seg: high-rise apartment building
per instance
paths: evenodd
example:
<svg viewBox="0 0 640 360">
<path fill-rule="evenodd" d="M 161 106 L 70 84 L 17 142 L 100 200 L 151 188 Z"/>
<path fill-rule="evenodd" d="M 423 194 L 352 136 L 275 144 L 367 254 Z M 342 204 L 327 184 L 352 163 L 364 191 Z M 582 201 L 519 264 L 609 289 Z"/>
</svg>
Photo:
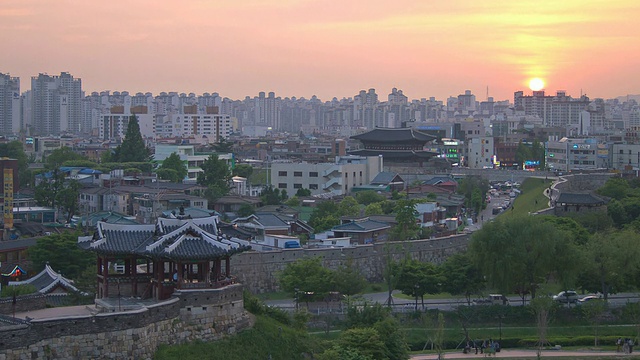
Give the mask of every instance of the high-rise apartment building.
<svg viewBox="0 0 640 360">
<path fill-rule="evenodd" d="M 20 84 L 20 80 L 16 77 L 12 77 L 8 74 L 4 74 L 0 73 L 0 135 L 17 134 L 21 129 L 21 107 Z"/>
<path fill-rule="evenodd" d="M 81 83 L 81 79 L 76 79 L 68 73 L 63 72 L 58 76 L 52 76 L 42 73 L 31 79 L 32 99 L 31 124 L 32 126 L 31 133 L 35 135 L 57 135 L 68 132 L 74 133 L 82 131 L 83 118 L 82 103 L 83 97 Z"/>
<path fill-rule="evenodd" d="M 561 127 L 565 128 L 571 125 L 575 126 L 580 124 L 580 115 L 583 110 L 587 110 L 590 102 L 588 97 L 584 95 L 577 99 L 567 96 L 565 91 L 557 91 L 556 96 L 545 95 L 545 91 L 534 91 L 532 95 L 524 95 L 523 91 L 514 92 L 514 106 L 515 110 L 523 110 L 526 115 L 534 115 L 543 119 L 544 126 L 553 127 Z"/>
</svg>

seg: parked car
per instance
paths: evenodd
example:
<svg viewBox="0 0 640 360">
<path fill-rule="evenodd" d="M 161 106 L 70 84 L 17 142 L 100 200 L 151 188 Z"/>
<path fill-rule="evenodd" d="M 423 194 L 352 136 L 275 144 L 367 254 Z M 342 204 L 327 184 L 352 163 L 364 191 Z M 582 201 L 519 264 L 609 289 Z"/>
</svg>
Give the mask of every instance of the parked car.
<svg viewBox="0 0 640 360">
<path fill-rule="evenodd" d="M 576 303 L 579 298 L 578 293 L 572 290 L 567 290 L 561 292 L 556 295 L 553 296 L 553 300 L 558 302 L 561 303 Z"/>
</svg>

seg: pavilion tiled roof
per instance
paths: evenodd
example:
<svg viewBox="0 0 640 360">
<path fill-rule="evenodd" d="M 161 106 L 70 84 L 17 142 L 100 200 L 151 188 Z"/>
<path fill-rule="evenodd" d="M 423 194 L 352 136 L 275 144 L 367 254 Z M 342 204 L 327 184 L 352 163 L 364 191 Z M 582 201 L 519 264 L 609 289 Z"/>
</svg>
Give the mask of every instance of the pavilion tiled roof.
<svg viewBox="0 0 640 360">
<path fill-rule="evenodd" d="M 382 142 L 386 142 L 421 141 L 426 142 L 434 140 L 436 137 L 426 133 L 424 133 L 412 128 L 377 128 L 358 135 L 351 136 L 352 139 L 356 139 L 361 141 Z"/>
<path fill-rule="evenodd" d="M 48 294 L 58 286 L 60 286 L 70 291 L 79 293 L 80 291 L 73 285 L 73 281 L 69 280 L 53 270 L 47 263 L 44 269 L 36 275 L 26 280 L 9 282 L 8 286 L 31 285 L 35 287 L 37 291 L 43 294 Z"/>
<path fill-rule="evenodd" d="M 386 158 L 393 158 L 397 159 L 406 158 L 412 158 L 416 157 L 428 159 L 438 155 L 438 152 L 427 151 L 405 150 L 385 150 L 363 149 L 356 150 L 350 151 L 349 152 L 350 155 L 366 156 L 376 156 L 381 155 Z"/>
<path fill-rule="evenodd" d="M 155 225 L 117 225 L 98 222 L 97 230 L 93 237 L 79 237 L 79 247 L 105 255 L 118 256 L 136 255 L 157 258 L 164 258 L 174 260 L 202 260 L 219 258 L 250 249 L 249 242 L 238 238 L 224 235 L 218 231 L 216 215 L 207 218 L 189 219 L 174 219 L 160 218 Z"/>
</svg>

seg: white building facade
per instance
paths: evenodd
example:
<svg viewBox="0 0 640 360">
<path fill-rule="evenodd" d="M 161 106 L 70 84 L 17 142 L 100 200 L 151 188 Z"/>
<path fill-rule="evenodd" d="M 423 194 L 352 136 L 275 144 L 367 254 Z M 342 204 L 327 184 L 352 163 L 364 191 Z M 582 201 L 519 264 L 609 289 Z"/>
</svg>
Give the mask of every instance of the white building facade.
<svg viewBox="0 0 640 360">
<path fill-rule="evenodd" d="M 271 163 L 270 182 L 273 187 L 281 190 L 286 190 L 288 195 L 293 196 L 300 189 L 309 189 L 313 195 L 328 193 L 335 195 L 347 195 L 354 186 L 368 185 L 378 173 L 382 171 L 383 165 L 382 157 L 343 156 L 337 157 L 335 163 Z"/>
</svg>

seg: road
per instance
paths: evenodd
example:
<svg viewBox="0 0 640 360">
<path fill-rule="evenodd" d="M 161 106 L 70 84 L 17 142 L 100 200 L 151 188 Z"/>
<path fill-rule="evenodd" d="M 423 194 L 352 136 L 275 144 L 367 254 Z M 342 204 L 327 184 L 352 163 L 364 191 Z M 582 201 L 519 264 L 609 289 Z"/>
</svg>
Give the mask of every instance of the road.
<svg viewBox="0 0 640 360">
<path fill-rule="evenodd" d="M 425 299 L 424 304 L 424 309 L 437 309 L 445 311 L 450 311 L 461 305 L 467 305 L 466 299 L 462 298 L 448 298 L 446 299 Z M 613 307 L 619 307 L 623 306 L 628 302 L 636 302 L 640 301 L 640 293 L 621 293 L 609 296 L 609 304 Z M 415 300 L 401 298 L 393 296 L 393 309 L 397 312 L 410 312 L 415 310 Z M 387 304 L 388 292 L 379 292 L 377 293 L 362 294 L 362 299 L 369 303 L 374 303 Z M 271 300 L 265 301 L 265 305 L 291 310 L 295 309 L 295 299 L 284 299 L 282 300 Z M 522 306 L 523 303 L 521 298 L 517 296 L 508 297 L 510 306 Z M 322 310 L 327 307 L 322 303 L 317 303 L 316 307 Z M 418 303 L 418 309 L 422 311 L 422 304 L 419 298 Z M 530 298 L 525 298 L 525 304 L 528 304 Z M 581 306 L 579 305 L 571 304 L 563 306 Z M 312 309 L 317 310 L 314 306 L 310 306 Z M 398 294 L 397 289 L 393 294 Z"/>
</svg>

